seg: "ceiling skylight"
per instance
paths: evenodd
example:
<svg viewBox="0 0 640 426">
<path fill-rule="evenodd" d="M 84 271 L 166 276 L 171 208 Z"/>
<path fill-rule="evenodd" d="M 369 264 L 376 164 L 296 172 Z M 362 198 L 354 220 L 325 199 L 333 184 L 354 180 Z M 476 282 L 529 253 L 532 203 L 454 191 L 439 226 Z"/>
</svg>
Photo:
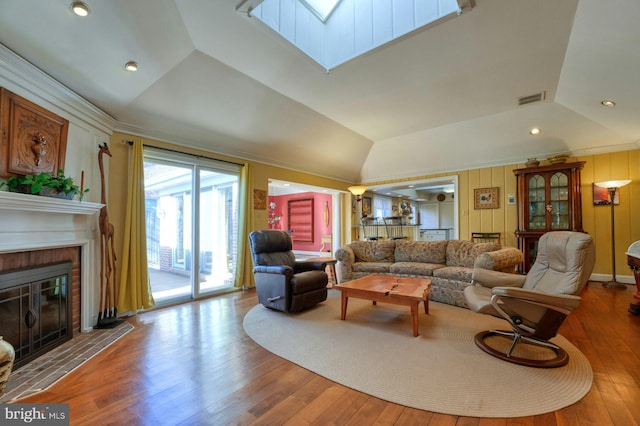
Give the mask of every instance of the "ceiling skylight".
<svg viewBox="0 0 640 426">
<path fill-rule="evenodd" d="M 471 9 L 471 0 L 406 0 L 398 1 L 384 0 L 244 0 L 249 4 L 240 10 L 246 10 L 248 15 L 265 24 L 319 64 L 328 72 L 335 67 L 373 50 L 428 25 L 446 21 L 459 15 L 463 9 Z"/>
<path fill-rule="evenodd" d="M 315 15 L 323 22 L 327 20 L 338 4 L 342 0 L 298 0 L 303 4 Z"/>
</svg>

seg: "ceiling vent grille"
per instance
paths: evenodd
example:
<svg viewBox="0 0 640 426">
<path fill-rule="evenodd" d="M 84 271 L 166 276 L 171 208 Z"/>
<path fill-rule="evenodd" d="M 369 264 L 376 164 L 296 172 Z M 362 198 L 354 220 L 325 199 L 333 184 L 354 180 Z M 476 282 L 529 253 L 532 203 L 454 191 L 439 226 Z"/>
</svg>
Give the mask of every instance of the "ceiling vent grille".
<svg viewBox="0 0 640 426">
<path fill-rule="evenodd" d="M 526 96 L 520 97 L 517 99 L 518 103 L 518 106 L 521 106 L 545 100 L 546 95 L 546 91 L 543 91 L 538 93 Z"/>
</svg>

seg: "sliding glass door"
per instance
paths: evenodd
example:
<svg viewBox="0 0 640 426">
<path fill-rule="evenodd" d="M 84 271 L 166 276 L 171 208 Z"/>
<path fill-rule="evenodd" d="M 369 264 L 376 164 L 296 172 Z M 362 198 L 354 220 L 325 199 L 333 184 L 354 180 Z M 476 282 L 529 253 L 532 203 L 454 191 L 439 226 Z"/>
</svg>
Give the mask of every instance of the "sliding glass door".
<svg viewBox="0 0 640 426">
<path fill-rule="evenodd" d="M 234 165 L 203 160 L 198 158 L 145 149 L 145 188 L 148 264 L 151 288 L 156 303 L 160 305 L 201 296 L 233 287 L 237 258 L 238 196 L 238 167 Z"/>
<path fill-rule="evenodd" d="M 238 178 L 218 173 L 212 170 L 205 170 L 199 169 L 199 213 L 199 258 L 200 262 L 199 267 L 200 274 L 199 287 L 199 293 L 205 293 L 233 286 L 237 258 L 238 200 Z"/>
</svg>

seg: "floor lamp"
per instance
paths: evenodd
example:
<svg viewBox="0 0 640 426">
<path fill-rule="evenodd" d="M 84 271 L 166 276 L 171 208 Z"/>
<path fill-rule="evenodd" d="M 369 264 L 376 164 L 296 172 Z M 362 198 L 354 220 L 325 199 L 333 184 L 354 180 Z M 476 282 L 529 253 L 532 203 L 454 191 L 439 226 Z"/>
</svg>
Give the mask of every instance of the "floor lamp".
<svg viewBox="0 0 640 426">
<path fill-rule="evenodd" d="M 616 281 L 615 245 L 615 230 L 614 207 L 614 199 L 616 191 L 621 187 L 629 184 L 632 180 L 613 180 L 611 181 L 598 182 L 594 185 L 607 189 L 609 193 L 609 199 L 611 207 L 611 228 L 612 274 L 612 280 L 608 282 L 603 283 L 603 286 L 610 288 L 626 288 L 626 285 Z"/>
</svg>

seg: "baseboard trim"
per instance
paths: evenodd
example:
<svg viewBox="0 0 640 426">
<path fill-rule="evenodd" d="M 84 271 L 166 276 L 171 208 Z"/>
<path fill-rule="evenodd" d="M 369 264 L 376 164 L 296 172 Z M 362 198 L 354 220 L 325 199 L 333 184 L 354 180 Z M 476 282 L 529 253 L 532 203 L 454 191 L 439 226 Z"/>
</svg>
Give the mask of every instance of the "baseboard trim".
<svg viewBox="0 0 640 426">
<path fill-rule="evenodd" d="M 607 274 L 593 274 L 589 277 L 591 281 L 595 281 L 604 282 L 611 281 L 613 275 Z M 620 275 L 616 274 L 616 281 L 621 283 L 634 285 L 635 281 L 634 277 L 629 275 Z"/>
</svg>

